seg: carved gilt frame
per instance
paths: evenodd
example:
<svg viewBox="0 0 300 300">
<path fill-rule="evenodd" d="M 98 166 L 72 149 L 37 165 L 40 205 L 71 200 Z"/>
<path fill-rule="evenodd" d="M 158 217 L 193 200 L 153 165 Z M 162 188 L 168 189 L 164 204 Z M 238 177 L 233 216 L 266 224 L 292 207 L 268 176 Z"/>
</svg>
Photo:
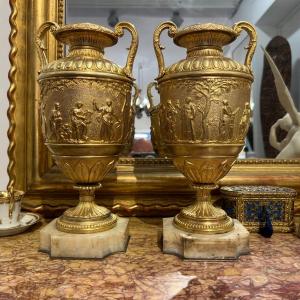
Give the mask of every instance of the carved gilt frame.
<svg viewBox="0 0 300 300">
<path fill-rule="evenodd" d="M 11 84 L 8 92 L 10 128 L 8 134 L 10 144 L 8 152 L 10 161 L 8 171 L 11 183 L 18 189 L 25 191 L 24 208 L 33 211 L 41 212 L 48 216 L 57 214 L 67 207 L 75 204 L 78 198 L 72 188 L 72 184 L 63 177 L 52 161 L 43 143 L 39 123 L 39 88 L 37 82 L 37 77 L 40 66 L 35 45 L 35 34 L 39 26 L 46 21 L 54 21 L 62 25 L 64 18 L 64 0 L 10 0 L 12 11 L 10 18 L 11 30 L 10 38 L 11 46 L 10 58 L 11 66 L 9 77 Z M 116 212 L 123 215 L 154 215 L 158 216 L 171 215 L 190 202 L 194 196 L 193 192 L 189 188 L 184 178 L 173 166 L 169 159 L 143 159 L 121 158 L 115 170 L 104 180 L 102 192 L 98 194 L 98 201 L 110 207 Z M 242 160 L 237 162 L 227 176 L 221 181 L 221 185 L 244 184 L 268 184 L 286 186 L 294 188 L 300 193 L 300 160 L 280 160 L 258 159 L 256 160 Z M 52 60 L 62 54 L 62 47 L 56 44 L 54 40 L 49 38 L 47 44 L 49 55 L 48 59 Z M 296 213 L 300 213 L 300 197 L 295 205 Z"/>
</svg>

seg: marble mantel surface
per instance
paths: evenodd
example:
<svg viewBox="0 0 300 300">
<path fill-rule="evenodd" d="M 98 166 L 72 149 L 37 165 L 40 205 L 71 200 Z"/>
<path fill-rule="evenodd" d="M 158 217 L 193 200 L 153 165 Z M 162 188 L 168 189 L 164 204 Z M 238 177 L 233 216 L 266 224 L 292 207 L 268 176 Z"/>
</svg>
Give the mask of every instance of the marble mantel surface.
<svg viewBox="0 0 300 300">
<path fill-rule="evenodd" d="M 157 232 L 162 226 L 161 220 L 148 218 L 138 219 L 133 217 L 130 221 L 131 239 L 126 253 L 115 254 L 102 260 L 72 260 L 50 259 L 47 254 L 39 252 L 39 230 L 41 226 L 37 226 L 31 231 L 17 236 L 0 238 L 0 299 L 102 299 L 139 299 L 143 300 L 154 299 L 178 299 L 182 300 L 215 299 L 300 299 L 300 239 L 290 234 L 274 234 L 271 239 L 266 239 L 256 234 L 250 234 L 250 241 L 251 255 L 243 256 L 237 261 L 211 262 L 183 261 L 175 256 L 162 254 L 157 242 Z"/>
</svg>

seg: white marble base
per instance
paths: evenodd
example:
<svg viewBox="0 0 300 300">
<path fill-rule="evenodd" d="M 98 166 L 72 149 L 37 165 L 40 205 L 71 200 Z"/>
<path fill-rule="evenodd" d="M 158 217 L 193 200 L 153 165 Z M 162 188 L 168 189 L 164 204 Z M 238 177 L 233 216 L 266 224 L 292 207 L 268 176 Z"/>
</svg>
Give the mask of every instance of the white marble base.
<svg viewBox="0 0 300 300">
<path fill-rule="evenodd" d="M 249 233 L 243 225 L 238 221 L 234 219 L 234 228 L 231 232 L 220 234 L 197 234 L 185 232 L 176 228 L 173 224 L 173 218 L 163 218 L 163 252 L 169 254 L 174 254 L 186 259 L 205 260 L 226 260 L 237 259 L 240 255 L 249 254 Z"/>
<path fill-rule="evenodd" d="M 55 219 L 41 230 L 40 235 L 40 251 L 47 252 L 51 257 L 72 258 L 102 258 L 114 253 L 126 251 L 126 249 L 129 237 L 128 228 L 129 219 L 119 217 L 116 226 L 110 230 L 98 233 L 84 234 L 74 234 L 62 232 L 56 229 L 56 219 Z"/>
</svg>

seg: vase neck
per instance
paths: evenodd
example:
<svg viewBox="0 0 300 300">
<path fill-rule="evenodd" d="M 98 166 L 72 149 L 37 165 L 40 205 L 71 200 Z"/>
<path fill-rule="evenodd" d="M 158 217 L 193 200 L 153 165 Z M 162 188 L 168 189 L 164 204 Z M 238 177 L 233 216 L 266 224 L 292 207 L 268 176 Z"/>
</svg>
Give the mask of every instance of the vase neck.
<svg viewBox="0 0 300 300">
<path fill-rule="evenodd" d="M 66 56 L 70 57 L 99 58 L 103 58 L 104 48 L 112 46 L 116 44 L 118 40 L 118 36 L 111 30 L 99 25 L 88 23 L 79 23 L 77 24 L 70 24 L 62 26 L 53 33 L 56 39 L 60 42 L 64 44 L 69 46 L 69 52 Z"/>
<path fill-rule="evenodd" d="M 223 56 L 223 52 L 222 47 L 218 46 L 198 46 L 188 49 L 187 50 L 187 58 L 197 57 L 204 56 L 217 56 L 221 57 Z"/>
<path fill-rule="evenodd" d="M 103 58 L 104 54 L 104 52 L 103 48 L 94 47 L 90 46 L 82 45 L 77 45 L 75 46 L 71 46 L 69 50 L 68 57 L 83 57 L 99 59 Z"/>
</svg>

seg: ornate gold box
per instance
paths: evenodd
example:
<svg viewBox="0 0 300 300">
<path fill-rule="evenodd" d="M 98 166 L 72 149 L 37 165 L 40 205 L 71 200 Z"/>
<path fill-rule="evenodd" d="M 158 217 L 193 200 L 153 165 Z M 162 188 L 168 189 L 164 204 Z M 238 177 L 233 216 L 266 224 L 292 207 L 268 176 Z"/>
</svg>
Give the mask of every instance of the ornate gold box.
<svg viewBox="0 0 300 300">
<path fill-rule="evenodd" d="M 269 213 L 273 227 L 274 232 L 290 232 L 294 230 L 293 217 L 293 208 L 297 193 L 296 191 L 290 188 L 271 186 L 252 186 L 241 185 L 237 186 L 225 186 L 221 188 L 221 193 L 223 200 L 223 207 L 229 216 L 237 219 L 251 232 L 258 232 L 260 219 L 259 218 L 262 209 L 265 208 Z"/>
</svg>

